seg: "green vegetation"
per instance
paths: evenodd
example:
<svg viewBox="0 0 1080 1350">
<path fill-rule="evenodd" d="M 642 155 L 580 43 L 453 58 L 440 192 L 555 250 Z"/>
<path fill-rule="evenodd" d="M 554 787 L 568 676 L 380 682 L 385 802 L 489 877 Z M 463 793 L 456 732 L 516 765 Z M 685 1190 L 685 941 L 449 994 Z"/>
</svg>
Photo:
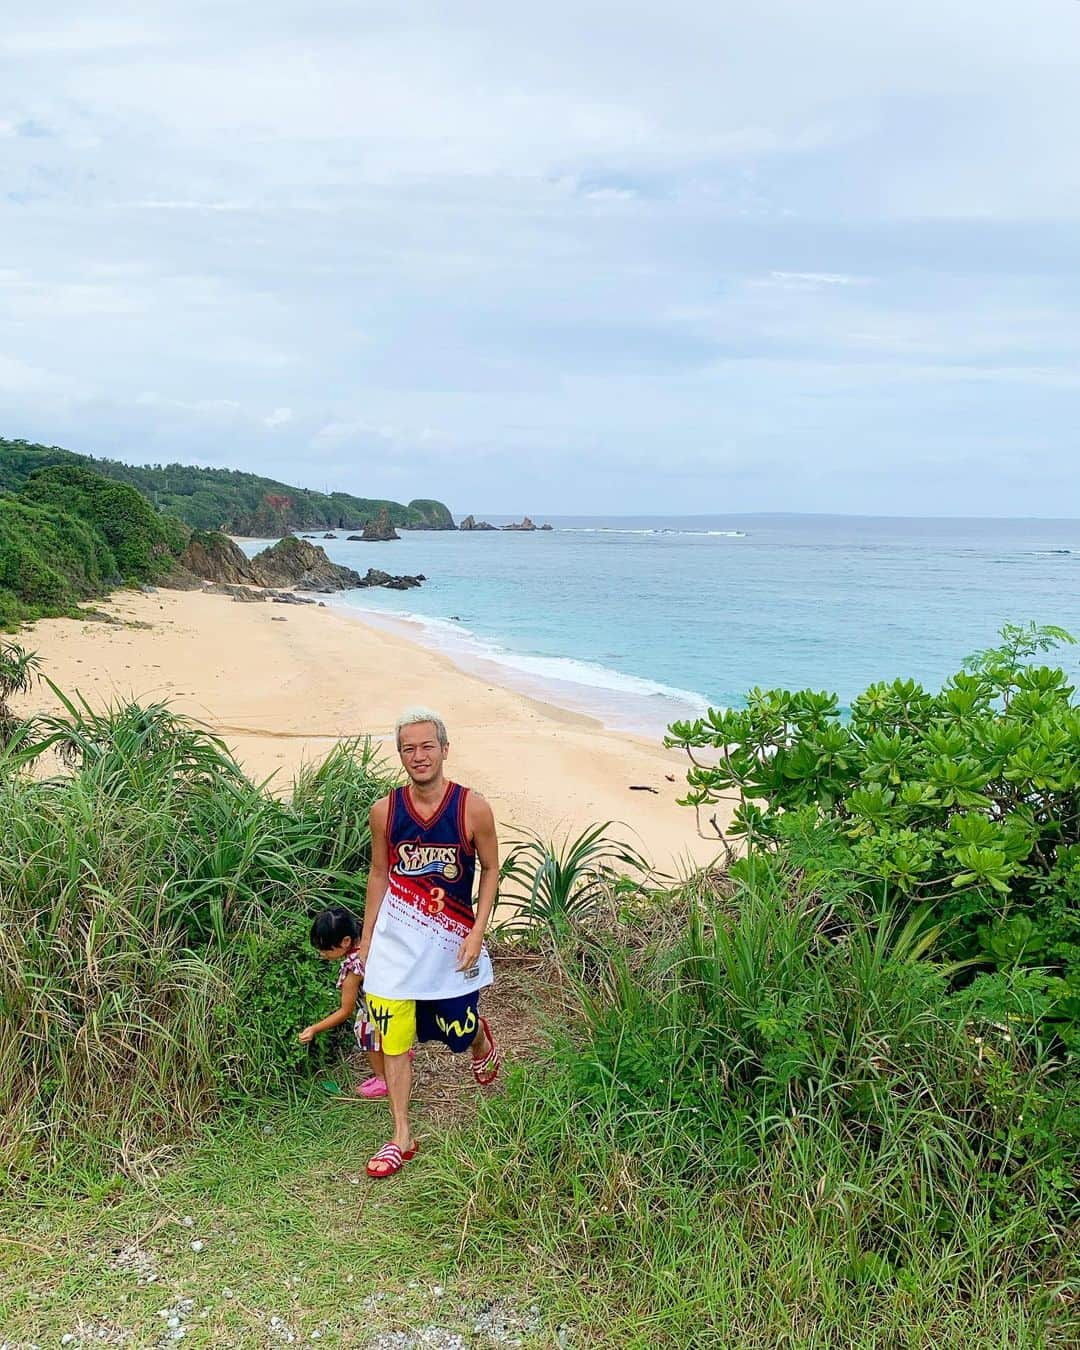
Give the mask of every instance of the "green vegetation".
<svg viewBox="0 0 1080 1350">
<path fill-rule="evenodd" d="M 592 1330 L 586 1343 L 600 1345 L 862 1346 L 1071 1343 L 1080 1327 L 1069 1301 L 1080 1276 L 1074 1237 L 1078 1212 L 1072 1176 L 1078 1140 L 1076 1087 L 1036 1026 L 1014 1036 L 983 1017 L 927 956 L 917 930 L 866 910 L 839 882 L 831 891 L 790 865 L 758 857 L 727 885 L 699 879 L 678 891 L 611 902 L 607 914 L 557 944 L 552 979 L 562 998 L 546 1066 L 515 1070 L 504 1097 L 482 1104 L 474 1134 L 455 1140 L 433 1166 L 424 1199 L 454 1214 L 435 1234 L 459 1232 L 461 1262 L 508 1273 L 528 1249 L 531 1278 L 546 1287 L 549 1315 Z"/>
<path fill-rule="evenodd" d="M 293 1033 L 333 984 L 307 951 L 302 916 L 332 896 L 359 907 L 367 858 L 366 807 L 387 781 L 361 746 L 342 747 L 281 801 L 247 781 L 221 745 L 163 709 L 73 707 L 12 737 L 0 765 L 7 842 L 0 852 L 0 1096 L 6 1171 L 15 1182 L 0 1221 L 17 1246 L 0 1260 L 32 1268 L 31 1291 L 0 1306 L 0 1320 L 27 1337 L 71 1330 L 72 1310 L 152 1343 L 157 1308 L 186 1294 L 208 1315 L 186 1333 L 188 1344 L 263 1343 L 274 1315 L 301 1337 L 349 1345 L 371 1329 L 436 1327 L 468 1334 L 481 1297 L 527 1312 L 524 1344 L 619 1346 L 1074 1346 L 1080 1338 L 1080 1097 L 1069 924 L 1075 923 L 1071 691 L 1061 674 L 1028 664 L 1059 633 L 1015 628 L 936 696 L 900 684 L 868 692 L 842 721 L 825 695 L 753 694 L 749 710 L 672 728 L 672 739 L 717 763 L 692 768 L 689 802 L 702 807 L 740 786 L 754 791 L 737 815 L 745 852 L 726 871 L 661 884 L 599 827 L 557 846 L 527 835 L 507 860 L 505 900 L 530 909 L 531 927 L 510 919 L 514 950 L 502 954 L 495 1035 L 537 1040 L 470 1119 L 446 1119 L 429 1093 L 421 1153 L 392 1184 L 366 1185 L 361 1163 L 385 1135 L 385 1115 L 315 1095 Z M 135 1289 L 118 1253 L 131 1244 L 157 1249 L 171 1294 Z M 980 818 L 1001 829 L 998 861 L 970 854 L 953 821 Z M 1046 938 L 1038 953 L 989 940 L 1019 914 Z M 75 1212 L 55 1179 L 107 1203 Z M 52 751 L 73 761 L 71 775 L 39 773 Z M 211 1240 L 196 1262 L 182 1214 Z M 900 845 L 929 866 L 897 869 Z M 894 795 L 863 810 L 876 786 Z"/>
<path fill-rule="evenodd" d="M 0 490 L 19 491 L 36 469 L 54 465 L 79 466 L 136 488 L 159 511 L 176 517 L 192 528 L 245 535 L 276 537 L 293 530 L 359 529 L 385 506 L 396 527 L 454 529 L 453 519 L 445 504 L 423 498 L 406 505 L 380 499 L 359 498 L 345 493 L 319 493 L 241 471 L 178 465 L 134 466 L 105 458 L 93 458 L 53 447 L 0 439 Z"/>
<path fill-rule="evenodd" d="M 977 654 L 934 696 L 910 680 L 874 685 L 854 701 L 849 719 L 842 720 L 833 694 L 753 690 L 746 711 L 710 712 L 708 719 L 672 727 L 668 743 L 713 753 L 718 762 L 691 768 L 688 802 L 700 808 L 733 791 L 741 794 L 732 829 L 762 848 L 782 848 L 808 868 L 842 873 L 875 904 L 943 926 L 947 951 L 980 973 L 974 985 L 988 1010 L 1007 997 L 1002 982 L 1007 973 L 1022 981 L 1033 1021 L 1049 1020 L 1070 1050 L 1080 1050 L 1080 707 L 1073 701 L 1074 687 L 1061 668 L 1031 664 L 1032 658 L 1071 638 L 1060 629 L 1006 625 L 999 646 Z"/>
<path fill-rule="evenodd" d="M 176 518 L 157 514 L 146 498 L 126 485 L 79 466 L 60 465 L 35 472 L 26 483 L 22 496 L 25 501 L 48 506 L 91 523 L 104 538 L 120 572 L 125 578 L 149 579 L 171 564 L 173 558 L 183 550 L 190 532 Z"/>
<path fill-rule="evenodd" d="M 10 707 L 8 700 L 15 695 L 24 695 L 30 692 L 39 673 L 40 664 L 36 654 L 28 652 L 16 645 L 0 642 L 0 747 L 7 747 L 21 729 L 23 724 Z"/>
<path fill-rule="evenodd" d="M 42 718 L 12 739 L 0 765 L 0 814 L 5 822 L 0 877 L 0 1159 L 12 1177 L 53 1169 L 68 1155 L 97 1159 L 105 1172 L 127 1171 L 187 1138 L 230 1099 L 282 1083 L 302 1058 L 295 1031 L 334 998 L 325 970 L 308 948 L 303 918 L 332 900 L 357 904 L 368 859 L 367 807 L 388 785 L 366 745 L 341 745 L 320 768 L 301 774 L 287 803 L 247 780 L 222 743 L 162 707 L 119 706 L 101 714 L 69 702 L 63 715 Z M 52 753 L 71 770 L 45 774 Z"/>
<path fill-rule="evenodd" d="M 20 621 L 49 614 L 70 613 L 79 601 L 104 593 L 108 587 L 121 581 L 115 560 L 102 535 L 88 522 L 51 507 L 38 506 L 16 498 L 0 496 L 0 627 L 10 628 Z"/>
<path fill-rule="evenodd" d="M 134 488 L 105 478 L 79 465 L 62 464 L 35 470 L 23 485 L 21 495 L 0 495 L 0 626 L 9 628 L 25 620 L 52 614 L 72 613 L 79 602 L 100 595 L 117 584 L 153 581 L 169 569 L 184 546 L 189 532 L 179 520 L 159 515 Z"/>
</svg>

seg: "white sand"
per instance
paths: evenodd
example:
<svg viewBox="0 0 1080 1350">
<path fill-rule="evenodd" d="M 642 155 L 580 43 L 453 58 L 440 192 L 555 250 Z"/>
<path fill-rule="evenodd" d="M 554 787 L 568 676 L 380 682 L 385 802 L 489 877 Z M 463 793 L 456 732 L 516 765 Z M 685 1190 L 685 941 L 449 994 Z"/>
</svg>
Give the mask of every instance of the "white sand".
<svg viewBox="0 0 1080 1350">
<path fill-rule="evenodd" d="M 67 693 L 81 692 L 94 706 L 117 700 L 166 701 L 222 736 L 255 778 L 276 775 L 275 786 L 286 792 L 299 763 L 322 759 L 337 739 L 369 734 L 382 740 L 395 763 L 391 732 L 396 716 L 406 705 L 423 704 L 443 713 L 451 740 L 448 775 L 482 792 L 491 803 L 505 839 L 513 826 L 530 827 L 556 839 L 599 821 L 618 820 L 660 869 L 682 873 L 717 857 L 718 842 L 698 837 L 694 811 L 675 803 L 685 789 L 686 757 L 644 738 L 607 730 L 596 720 L 545 704 L 458 670 L 445 656 L 328 607 L 238 603 L 224 596 L 163 591 L 157 594 L 122 592 L 100 607 L 124 620 L 151 624 L 147 629 L 69 620 L 40 620 L 17 639 L 42 657 L 46 674 Z M 18 704 L 23 710 L 56 706 L 51 693 L 44 686 Z M 652 787 L 658 792 L 631 791 L 631 784 Z"/>
</svg>

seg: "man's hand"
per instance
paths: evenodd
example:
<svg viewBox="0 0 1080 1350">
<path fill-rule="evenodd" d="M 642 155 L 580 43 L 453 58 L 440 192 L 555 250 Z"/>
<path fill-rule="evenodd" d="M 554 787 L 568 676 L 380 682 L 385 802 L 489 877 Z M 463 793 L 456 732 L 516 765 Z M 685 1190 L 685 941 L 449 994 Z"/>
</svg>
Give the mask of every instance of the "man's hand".
<svg viewBox="0 0 1080 1350">
<path fill-rule="evenodd" d="M 357 945 L 356 952 L 358 959 L 362 966 L 366 968 L 371 944 L 371 936 L 365 938 L 362 936 Z"/>
<path fill-rule="evenodd" d="M 299 1032 L 298 1037 L 301 1044 L 309 1044 L 314 1040 L 316 1033 L 314 1026 L 308 1026 Z"/>
<path fill-rule="evenodd" d="M 474 967 L 478 964 L 483 943 L 483 931 L 475 926 L 470 933 L 464 940 L 459 948 L 456 967 L 458 971 L 466 971 Z"/>
</svg>

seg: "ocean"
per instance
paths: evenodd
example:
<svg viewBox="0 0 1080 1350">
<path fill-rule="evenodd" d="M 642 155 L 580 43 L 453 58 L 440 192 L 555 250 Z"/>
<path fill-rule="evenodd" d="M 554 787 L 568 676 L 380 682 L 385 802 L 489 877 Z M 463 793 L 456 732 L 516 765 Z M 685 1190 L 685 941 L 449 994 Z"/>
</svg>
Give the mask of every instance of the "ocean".
<svg viewBox="0 0 1080 1350">
<path fill-rule="evenodd" d="M 339 593 L 332 601 L 448 654 L 460 667 L 539 698 L 596 716 L 609 726 L 659 736 L 671 720 L 699 715 L 708 706 L 742 706 L 752 686 L 825 689 L 838 693 L 844 705 L 873 680 L 912 677 L 935 689 L 972 651 L 993 644 L 1002 622 L 1033 620 L 1060 625 L 1080 636 L 1080 521 L 736 515 L 725 517 L 551 518 L 552 532 L 403 532 L 400 542 L 379 545 L 318 538 L 330 558 L 364 572 L 370 566 L 428 577 L 422 589 L 400 592 L 376 589 Z M 1067 669 L 1078 670 L 1080 647 L 1062 654 Z"/>
</svg>

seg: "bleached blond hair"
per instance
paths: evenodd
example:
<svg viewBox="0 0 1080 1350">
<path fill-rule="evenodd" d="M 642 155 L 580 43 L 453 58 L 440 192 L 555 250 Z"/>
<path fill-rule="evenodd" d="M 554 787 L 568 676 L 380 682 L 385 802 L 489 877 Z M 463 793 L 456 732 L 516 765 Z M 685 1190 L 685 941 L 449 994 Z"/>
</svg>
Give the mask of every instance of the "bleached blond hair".
<svg viewBox="0 0 1080 1350">
<path fill-rule="evenodd" d="M 404 711 L 397 720 L 395 726 L 395 742 L 400 751 L 400 734 L 405 728 L 424 723 L 430 723 L 434 726 L 439 743 L 444 748 L 448 746 L 448 736 L 445 722 L 439 714 L 430 709 L 422 707 L 413 707 Z"/>
</svg>

